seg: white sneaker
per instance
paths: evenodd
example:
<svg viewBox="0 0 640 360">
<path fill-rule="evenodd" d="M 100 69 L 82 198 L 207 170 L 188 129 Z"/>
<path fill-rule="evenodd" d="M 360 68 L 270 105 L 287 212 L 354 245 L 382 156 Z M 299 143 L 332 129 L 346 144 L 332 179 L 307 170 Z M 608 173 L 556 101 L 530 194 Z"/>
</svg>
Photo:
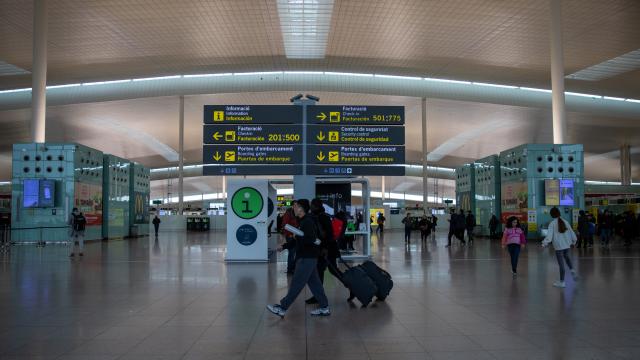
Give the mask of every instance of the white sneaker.
<svg viewBox="0 0 640 360">
<path fill-rule="evenodd" d="M 557 281 L 553 283 L 553 286 L 556 287 L 560 288 L 564 288 L 566 287 L 566 283 L 563 281 Z"/>
<path fill-rule="evenodd" d="M 286 310 L 285 310 L 278 304 L 272 304 L 274 305 L 269 304 L 268 306 L 267 304 L 267 309 L 274 314 L 279 316 L 282 318 L 284 318 L 285 313 L 286 315 Z"/>
<path fill-rule="evenodd" d="M 574 281 L 576 281 L 580 278 L 579 277 L 576 271 L 572 269 L 571 272 L 572 276 Z"/>
<path fill-rule="evenodd" d="M 310 312 L 310 315 L 315 316 L 329 316 L 331 313 L 329 307 L 327 306 L 328 307 L 323 307 L 315 309 Z"/>
</svg>

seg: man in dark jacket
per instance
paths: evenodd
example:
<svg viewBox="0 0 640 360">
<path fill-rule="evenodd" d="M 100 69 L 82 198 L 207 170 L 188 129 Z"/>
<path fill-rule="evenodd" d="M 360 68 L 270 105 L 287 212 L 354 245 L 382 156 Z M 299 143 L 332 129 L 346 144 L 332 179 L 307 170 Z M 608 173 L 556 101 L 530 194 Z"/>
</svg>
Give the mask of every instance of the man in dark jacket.
<svg viewBox="0 0 640 360">
<path fill-rule="evenodd" d="M 578 238 L 576 246 L 578 249 L 582 247 L 587 248 L 587 240 L 589 229 L 589 225 L 587 216 L 584 210 L 579 210 L 578 223 L 577 229 L 578 231 Z"/>
<path fill-rule="evenodd" d="M 320 249 L 321 248 L 317 266 L 318 273 L 321 283 L 323 283 L 325 270 L 328 268 L 330 273 L 337 279 L 342 282 L 341 274 L 337 272 L 337 260 L 340 255 L 336 240 L 334 239 L 333 232 L 332 221 L 330 217 L 325 211 L 322 200 L 318 198 L 315 198 L 311 201 L 310 208 L 311 215 L 316 219 L 319 232 L 319 236 L 318 237 L 321 241 Z M 314 296 L 304 301 L 308 304 L 317 304 L 318 300 Z"/>
<path fill-rule="evenodd" d="M 326 316 L 330 315 L 330 311 L 327 298 L 324 291 L 323 286 L 318 275 L 317 264 L 321 243 L 318 239 L 318 228 L 316 222 L 309 213 L 310 205 L 308 199 L 300 199 L 295 203 L 294 208 L 295 215 L 299 218 L 299 229 L 302 233 L 302 236 L 296 235 L 294 245 L 296 248 L 296 263 L 295 270 L 287 295 L 281 299 L 279 304 L 267 305 L 267 310 L 283 318 L 288 309 L 305 286 L 308 285 L 313 295 L 317 299 L 320 307 L 311 311 L 311 315 L 316 316 Z M 292 245 L 291 243 L 286 243 L 277 250 L 280 251 Z"/>
<path fill-rule="evenodd" d="M 465 219 L 465 222 L 467 234 L 470 243 L 474 241 L 473 235 L 473 231 L 475 227 L 476 223 L 476 221 L 475 217 L 471 211 L 469 210 Z"/>
<path fill-rule="evenodd" d="M 152 221 L 154 227 L 155 233 L 155 237 L 157 238 L 158 236 L 159 226 L 161 222 L 161 221 L 157 215 L 156 214 L 154 218 Z"/>
<path fill-rule="evenodd" d="M 489 225 L 490 239 L 492 239 L 496 238 L 497 232 L 497 228 L 499 223 L 498 219 L 494 213 L 491 218 L 489 222 Z"/>
</svg>

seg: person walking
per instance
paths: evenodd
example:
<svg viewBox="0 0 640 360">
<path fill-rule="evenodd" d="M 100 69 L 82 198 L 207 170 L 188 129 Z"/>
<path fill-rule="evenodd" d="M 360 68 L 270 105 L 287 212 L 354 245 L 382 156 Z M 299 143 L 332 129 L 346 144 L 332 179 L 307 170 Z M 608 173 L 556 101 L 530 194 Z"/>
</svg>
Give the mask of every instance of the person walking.
<svg viewBox="0 0 640 360">
<path fill-rule="evenodd" d="M 491 218 L 489 222 L 490 239 L 494 239 L 496 236 L 497 232 L 497 228 L 499 223 L 498 219 L 494 213 Z"/>
<path fill-rule="evenodd" d="M 526 244 L 526 240 L 524 232 L 520 226 L 519 220 L 514 216 L 508 218 L 505 231 L 503 232 L 502 241 L 502 248 L 506 247 L 510 255 L 512 272 L 513 277 L 517 276 L 517 269 L 519 254 Z"/>
<path fill-rule="evenodd" d="M 578 228 L 577 226 L 578 234 L 578 238 L 576 246 L 579 250 L 582 246 L 587 249 L 587 240 L 589 229 L 588 219 L 586 214 L 584 210 L 580 210 L 578 218 Z"/>
<path fill-rule="evenodd" d="M 635 237 L 636 225 L 636 220 L 634 215 L 630 210 L 625 213 L 623 224 L 623 231 L 624 245 L 627 249 L 631 246 L 634 235 Z"/>
<path fill-rule="evenodd" d="M 420 229 L 421 237 L 421 241 L 425 243 L 427 239 L 431 230 L 431 225 L 426 215 L 427 214 L 423 215 L 418 224 L 418 225 Z"/>
<path fill-rule="evenodd" d="M 546 247 L 551 243 L 554 247 L 560 273 L 560 280 L 553 283 L 553 286 L 561 288 L 566 287 L 565 278 L 565 269 L 564 265 L 566 262 L 575 282 L 578 278 L 577 273 L 573 267 L 569 254 L 569 250 L 571 246 L 576 244 L 577 240 L 576 235 L 567 222 L 561 218 L 559 209 L 557 207 L 553 207 L 550 211 L 550 215 L 554 219 L 549 223 L 547 235 L 542 242 L 542 247 Z"/>
<path fill-rule="evenodd" d="M 294 274 L 295 266 L 295 247 L 294 243 L 295 241 L 294 236 L 290 231 L 284 230 L 284 226 L 289 225 L 296 227 L 298 226 L 298 221 L 295 215 L 293 210 L 293 206 L 294 202 L 291 207 L 288 208 L 283 216 L 282 224 L 283 228 L 283 234 L 285 238 L 285 243 L 288 244 L 287 249 L 288 254 L 287 257 L 287 267 L 286 274 Z"/>
<path fill-rule="evenodd" d="M 405 244 L 410 244 L 411 233 L 412 229 L 412 220 L 410 214 L 411 213 L 406 213 L 406 215 L 402 220 L 403 225 L 404 223 L 404 236 Z"/>
<path fill-rule="evenodd" d="M 295 245 L 296 249 L 296 262 L 295 271 L 292 278 L 289 289 L 285 297 L 280 300 L 280 303 L 267 305 L 267 309 L 274 314 L 284 318 L 288 309 L 307 284 L 314 297 L 318 300 L 319 307 L 311 311 L 311 316 L 327 316 L 331 314 L 326 295 L 318 274 L 317 265 L 321 242 L 318 239 L 318 227 L 310 212 L 310 202 L 306 199 L 300 199 L 294 204 L 293 209 L 295 214 L 299 220 L 299 230 L 304 234 L 301 236 L 295 235 L 295 243 L 286 243 L 277 249 L 279 252 L 286 248 Z"/>
<path fill-rule="evenodd" d="M 154 225 L 155 237 L 157 238 L 158 236 L 159 226 L 161 222 L 161 221 L 157 215 L 156 214 L 154 218 L 152 221 L 153 227 Z"/>
<path fill-rule="evenodd" d="M 382 213 L 379 213 L 378 215 L 377 222 L 378 226 L 377 231 L 382 235 L 384 231 L 384 224 L 386 220 L 386 219 Z"/>
<path fill-rule="evenodd" d="M 609 247 L 612 233 L 613 225 L 613 219 L 609 211 L 610 210 L 605 210 L 603 214 L 599 218 L 600 242 L 601 246 L 605 247 Z"/>
<path fill-rule="evenodd" d="M 337 260 L 340 256 L 339 250 L 334 235 L 331 217 L 325 211 L 322 200 L 318 198 L 314 198 L 311 202 L 310 207 L 310 211 L 318 226 L 318 237 L 321 241 L 320 250 L 317 266 L 318 275 L 322 284 L 324 283 L 324 274 L 328 267 L 330 273 L 342 283 L 342 276 L 338 271 Z M 318 300 L 314 296 L 304 301 L 308 304 L 317 304 Z"/>
<path fill-rule="evenodd" d="M 86 223 L 86 219 L 83 214 L 83 213 L 78 210 L 78 208 L 73 208 L 68 223 L 70 226 L 70 236 L 71 250 L 70 257 L 74 257 L 76 253 L 76 244 L 79 249 L 77 252 L 79 257 L 83 256 L 84 243 L 84 239 Z"/>
<path fill-rule="evenodd" d="M 449 223 L 448 242 L 449 243 L 445 246 L 450 248 L 451 244 L 451 241 L 453 236 L 455 236 L 456 230 L 457 220 L 458 216 L 453 207 L 450 211 L 450 218 L 448 219 Z"/>
<path fill-rule="evenodd" d="M 437 227 L 437 223 L 438 219 L 436 215 L 432 215 L 431 218 L 432 229 L 431 234 L 432 238 L 435 238 L 436 229 Z"/>
<path fill-rule="evenodd" d="M 476 221 L 475 217 L 471 211 L 469 210 L 465 219 L 465 225 L 468 239 L 470 244 L 474 241 L 473 235 L 473 231 L 475 227 L 476 223 Z"/>
</svg>

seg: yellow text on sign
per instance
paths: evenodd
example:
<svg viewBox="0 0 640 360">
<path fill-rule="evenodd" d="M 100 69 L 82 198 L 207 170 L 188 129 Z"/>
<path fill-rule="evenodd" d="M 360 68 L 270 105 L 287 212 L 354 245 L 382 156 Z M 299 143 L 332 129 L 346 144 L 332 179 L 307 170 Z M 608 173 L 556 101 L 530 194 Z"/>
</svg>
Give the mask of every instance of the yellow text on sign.
<svg viewBox="0 0 640 360">
<path fill-rule="evenodd" d="M 236 132 L 234 131 L 225 131 L 225 141 L 230 142 L 232 142 L 236 140 Z"/>
<path fill-rule="evenodd" d="M 215 122 L 223 122 L 224 120 L 224 111 L 214 111 L 213 115 L 214 121 Z"/>
<path fill-rule="evenodd" d="M 337 131 L 330 131 L 329 134 L 329 142 L 338 142 L 339 140 L 339 132 Z"/>
<path fill-rule="evenodd" d="M 328 160 L 331 162 L 338 162 L 339 160 L 339 152 L 337 151 L 330 151 L 328 156 Z"/>
<path fill-rule="evenodd" d="M 225 151 L 225 162 L 234 162 L 236 159 L 236 155 L 235 151 Z"/>
</svg>

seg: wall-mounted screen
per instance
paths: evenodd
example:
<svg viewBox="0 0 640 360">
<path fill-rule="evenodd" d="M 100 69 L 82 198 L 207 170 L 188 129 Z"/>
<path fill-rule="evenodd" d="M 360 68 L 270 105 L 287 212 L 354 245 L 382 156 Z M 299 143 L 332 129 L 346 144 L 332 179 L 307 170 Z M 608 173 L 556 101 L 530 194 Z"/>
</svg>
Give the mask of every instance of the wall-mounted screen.
<svg viewBox="0 0 640 360">
<path fill-rule="evenodd" d="M 545 206 L 574 206 L 574 181 L 571 179 L 545 179 Z"/>
<path fill-rule="evenodd" d="M 37 179 L 25 179 L 23 182 L 23 206 L 26 208 L 53 207 L 55 206 L 55 180 Z"/>
</svg>

